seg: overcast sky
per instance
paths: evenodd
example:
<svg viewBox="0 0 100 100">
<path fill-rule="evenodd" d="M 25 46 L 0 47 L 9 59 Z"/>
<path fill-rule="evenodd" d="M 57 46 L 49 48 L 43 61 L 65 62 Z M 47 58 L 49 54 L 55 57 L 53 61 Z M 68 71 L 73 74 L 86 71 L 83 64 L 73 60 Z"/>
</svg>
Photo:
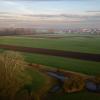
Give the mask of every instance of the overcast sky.
<svg viewBox="0 0 100 100">
<path fill-rule="evenodd" d="M 100 28 L 100 0 L 54 0 L 51 1 L 47 0 L 37 0 L 39 1 L 33 0 L 0 0 L 0 27 L 22 27 L 33 28 L 35 27 L 44 28 L 48 27 L 53 28 L 82 28 L 95 27 Z"/>
</svg>

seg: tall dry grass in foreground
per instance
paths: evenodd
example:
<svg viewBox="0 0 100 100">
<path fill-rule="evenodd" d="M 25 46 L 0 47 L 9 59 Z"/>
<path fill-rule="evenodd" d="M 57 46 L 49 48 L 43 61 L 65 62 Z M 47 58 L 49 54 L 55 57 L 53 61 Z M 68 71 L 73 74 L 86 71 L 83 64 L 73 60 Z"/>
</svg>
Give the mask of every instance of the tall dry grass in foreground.
<svg viewBox="0 0 100 100">
<path fill-rule="evenodd" d="M 22 87 L 26 84 L 30 82 L 31 78 L 30 77 L 25 75 L 24 72 L 27 67 L 26 63 L 25 63 L 23 58 L 19 53 L 10 51 L 7 51 L 1 54 L 0 55 L 0 100 L 14 100 L 14 96 L 16 95 L 17 91 L 19 91 L 21 87 Z"/>
</svg>

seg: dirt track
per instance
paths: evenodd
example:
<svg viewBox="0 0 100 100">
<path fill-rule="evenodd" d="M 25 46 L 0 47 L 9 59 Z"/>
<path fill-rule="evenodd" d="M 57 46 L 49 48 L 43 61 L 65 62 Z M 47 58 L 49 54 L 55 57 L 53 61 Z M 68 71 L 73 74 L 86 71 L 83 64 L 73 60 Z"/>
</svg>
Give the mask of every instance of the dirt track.
<svg viewBox="0 0 100 100">
<path fill-rule="evenodd" d="M 11 50 L 16 51 L 25 52 L 32 53 L 43 54 L 47 55 L 56 56 L 68 58 L 71 58 L 83 60 L 93 61 L 100 62 L 100 54 L 94 54 L 86 53 L 74 52 L 70 51 L 56 50 L 42 48 L 38 48 L 26 47 L 18 46 L 8 45 L 4 45 L 0 44 L 0 48 L 3 49 Z"/>
</svg>

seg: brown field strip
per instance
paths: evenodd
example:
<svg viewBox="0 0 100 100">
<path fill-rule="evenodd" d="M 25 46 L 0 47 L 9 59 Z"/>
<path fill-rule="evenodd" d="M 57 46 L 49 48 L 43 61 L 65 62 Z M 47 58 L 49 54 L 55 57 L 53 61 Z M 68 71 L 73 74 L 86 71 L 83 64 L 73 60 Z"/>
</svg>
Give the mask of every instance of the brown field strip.
<svg viewBox="0 0 100 100">
<path fill-rule="evenodd" d="M 41 54 L 53 56 L 57 56 L 67 58 L 71 58 L 83 60 L 93 61 L 100 62 L 100 54 L 85 53 L 77 52 L 68 51 L 58 50 L 49 49 L 43 48 L 39 48 L 25 47 L 21 46 L 7 45 L 0 44 L 0 48 L 3 49 L 11 50 L 16 51 L 25 52 L 32 53 Z"/>
</svg>

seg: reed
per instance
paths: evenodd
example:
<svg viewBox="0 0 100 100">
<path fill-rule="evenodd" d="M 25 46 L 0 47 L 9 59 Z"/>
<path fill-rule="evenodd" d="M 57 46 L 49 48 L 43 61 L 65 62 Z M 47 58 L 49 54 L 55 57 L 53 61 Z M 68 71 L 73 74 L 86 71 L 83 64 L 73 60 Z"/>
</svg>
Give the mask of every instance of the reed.
<svg viewBox="0 0 100 100">
<path fill-rule="evenodd" d="M 19 53 L 10 51 L 5 51 L 7 52 L 2 52 L 4 53 L 0 54 L 0 100 L 14 100 L 14 96 L 16 95 L 17 91 L 19 91 L 21 87 L 25 86 L 24 85 L 29 83 L 31 79 L 31 77 L 26 75 L 25 75 L 24 71 L 26 70 L 27 66 L 27 65 L 24 60 L 23 55 L 22 57 Z"/>
</svg>

